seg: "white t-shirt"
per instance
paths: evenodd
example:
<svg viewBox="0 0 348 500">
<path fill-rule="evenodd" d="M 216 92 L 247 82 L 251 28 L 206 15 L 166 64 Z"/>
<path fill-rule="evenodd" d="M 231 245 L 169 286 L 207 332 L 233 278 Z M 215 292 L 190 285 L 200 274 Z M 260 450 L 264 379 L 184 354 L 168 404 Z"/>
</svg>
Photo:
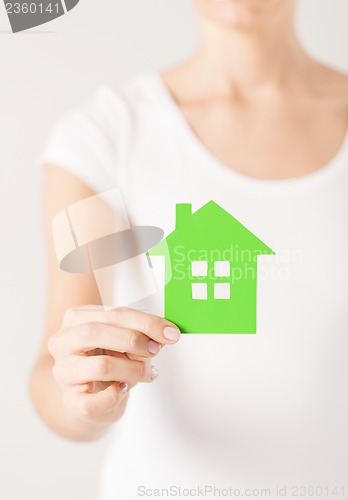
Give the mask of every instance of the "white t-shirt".
<svg viewBox="0 0 348 500">
<path fill-rule="evenodd" d="M 259 258 L 257 335 L 183 335 L 178 344 L 164 349 L 154 361 L 160 376 L 151 384 L 138 384 L 131 392 L 126 414 L 111 430 L 109 449 L 101 475 L 100 500 L 132 500 L 156 495 L 154 489 L 169 488 L 168 495 L 162 491 L 158 497 L 179 496 L 178 487 L 192 489 L 189 498 L 198 497 L 199 488 L 217 489 L 205 499 L 227 495 L 223 488 L 232 488 L 231 496 L 252 496 L 246 489 L 256 489 L 252 494 L 272 498 L 292 498 L 296 496 L 338 499 L 347 497 L 348 435 L 348 311 L 347 304 L 348 262 L 348 133 L 340 150 L 329 164 L 314 173 L 290 180 L 271 181 L 254 179 L 235 172 L 218 161 L 195 136 L 157 73 L 147 73 L 112 89 L 104 85 L 86 102 L 61 120 L 51 133 L 39 162 L 56 163 L 73 173 L 98 192 L 118 186 L 121 190 L 133 225 L 151 225 L 162 227 L 167 235 L 174 229 L 176 203 L 192 203 L 194 211 L 213 198 L 277 253 Z"/>
</svg>

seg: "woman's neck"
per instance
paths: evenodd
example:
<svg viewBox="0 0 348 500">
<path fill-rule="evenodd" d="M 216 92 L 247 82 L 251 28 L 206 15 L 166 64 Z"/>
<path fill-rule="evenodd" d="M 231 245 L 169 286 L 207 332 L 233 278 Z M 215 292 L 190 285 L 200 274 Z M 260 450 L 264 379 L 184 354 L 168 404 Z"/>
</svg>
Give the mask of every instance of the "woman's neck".
<svg viewBox="0 0 348 500">
<path fill-rule="evenodd" d="M 283 20 L 276 20 L 256 29 L 236 29 L 224 28 L 208 20 L 201 20 L 203 36 L 199 49 L 189 64 L 192 71 L 199 72 L 206 91 L 210 91 L 216 95 L 243 99 L 256 98 L 261 94 L 280 92 L 289 87 L 298 85 L 304 76 L 304 71 L 308 69 L 311 60 L 302 47 L 298 40 L 291 20 L 287 18 Z"/>
</svg>

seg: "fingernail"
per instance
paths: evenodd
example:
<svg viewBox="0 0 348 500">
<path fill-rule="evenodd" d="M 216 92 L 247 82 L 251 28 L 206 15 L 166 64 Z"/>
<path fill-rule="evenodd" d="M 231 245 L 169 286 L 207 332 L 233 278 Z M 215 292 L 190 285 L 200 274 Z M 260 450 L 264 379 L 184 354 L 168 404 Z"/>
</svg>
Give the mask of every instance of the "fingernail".
<svg viewBox="0 0 348 500">
<path fill-rule="evenodd" d="M 157 379 L 158 373 L 157 369 L 153 366 L 151 368 L 151 380 L 154 380 L 156 377 Z"/>
<path fill-rule="evenodd" d="M 148 351 L 153 354 L 157 354 L 160 351 L 161 347 L 158 343 L 152 340 L 149 340 L 148 343 Z"/>
<path fill-rule="evenodd" d="M 122 394 L 126 394 L 128 392 L 129 388 L 127 383 L 125 383 L 123 382 L 119 384 L 119 387 Z"/>
<path fill-rule="evenodd" d="M 172 340 L 175 341 L 179 340 L 181 333 L 179 329 L 178 328 L 170 327 L 166 327 L 164 330 L 164 335 L 168 340 Z"/>
</svg>

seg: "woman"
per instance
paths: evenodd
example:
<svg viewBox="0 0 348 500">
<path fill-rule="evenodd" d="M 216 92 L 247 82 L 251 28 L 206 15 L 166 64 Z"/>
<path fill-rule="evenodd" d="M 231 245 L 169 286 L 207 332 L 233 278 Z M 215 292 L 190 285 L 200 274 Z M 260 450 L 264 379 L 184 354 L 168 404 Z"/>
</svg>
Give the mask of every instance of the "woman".
<svg viewBox="0 0 348 500">
<path fill-rule="evenodd" d="M 101 500 L 154 495 L 154 488 L 187 487 L 189 496 L 198 496 L 194 488 L 206 486 L 211 497 L 222 495 L 217 489 L 231 486 L 247 497 L 247 489 L 269 489 L 269 498 L 293 497 L 301 483 L 303 497 L 313 496 L 309 488 L 328 488 L 326 497 L 336 499 L 332 487 L 343 488 L 347 445 L 347 303 L 346 298 L 347 266 L 348 94 L 347 77 L 309 57 L 299 42 L 294 31 L 295 0 L 194 0 L 202 36 L 198 51 L 186 63 L 165 72 L 144 74 L 114 89 L 102 86 L 90 101 L 64 118 L 52 134 L 41 160 L 46 163 L 44 193 L 48 256 L 48 296 L 46 334 L 31 379 L 31 394 L 40 415 L 57 433 L 74 440 L 94 440 L 112 428 L 114 439 L 103 470 Z M 58 269 L 50 234 L 53 215 L 74 202 L 116 186 L 121 188 L 132 223 L 163 227 L 167 235 L 173 228 L 176 202 L 193 202 L 195 210 L 213 198 L 277 252 L 275 256 L 259 259 L 257 335 L 181 335 L 176 325 L 156 315 L 126 308 L 109 312 L 83 304 L 102 304 L 93 276 L 67 274 Z"/>
</svg>

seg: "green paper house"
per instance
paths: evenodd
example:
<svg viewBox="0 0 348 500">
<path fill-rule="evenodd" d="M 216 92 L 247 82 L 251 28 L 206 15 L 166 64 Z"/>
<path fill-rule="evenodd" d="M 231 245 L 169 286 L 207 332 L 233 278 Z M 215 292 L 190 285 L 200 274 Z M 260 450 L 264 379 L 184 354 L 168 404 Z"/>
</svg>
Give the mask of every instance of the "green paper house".
<svg viewBox="0 0 348 500">
<path fill-rule="evenodd" d="M 230 214 L 212 200 L 192 214 L 192 204 L 176 204 L 176 229 L 147 253 L 151 256 L 165 256 L 164 312 L 166 319 L 176 324 L 183 333 L 256 333 L 257 279 L 257 257 L 262 254 L 275 254 L 272 250 Z"/>
</svg>

